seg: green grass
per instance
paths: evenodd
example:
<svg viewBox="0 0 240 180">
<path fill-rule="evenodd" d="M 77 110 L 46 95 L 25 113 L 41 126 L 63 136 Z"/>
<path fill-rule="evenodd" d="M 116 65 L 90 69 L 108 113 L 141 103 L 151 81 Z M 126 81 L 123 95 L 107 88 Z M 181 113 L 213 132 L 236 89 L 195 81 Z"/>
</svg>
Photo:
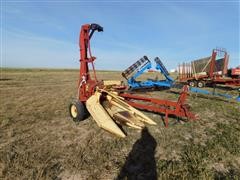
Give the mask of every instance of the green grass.
<svg viewBox="0 0 240 180">
<path fill-rule="evenodd" d="M 203 98 L 193 95 L 188 97 L 187 103 L 191 105 L 191 111 L 199 115 L 198 121 L 178 123 L 175 117 L 170 117 L 170 128 L 164 128 L 161 115 L 143 112 L 157 122 L 157 126 L 148 126 L 149 133 L 157 145 L 150 144 L 145 138 L 141 136 L 141 132 L 129 128 L 125 128 L 128 134 L 128 138 L 122 139 L 116 138 L 98 127 L 91 117 L 84 121 L 75 124 L 68 115 L 68 105 L 71 99 L 76 97 L 78 74 L 78 70 L 59 70 L 3 69 L 3 77 L 9 79 L 0 82 L 0 179 L 55 179 L 59 178 L 92 179 L 114 179 L 123 171 L 128 171 L 140 178 L 146 177 L 155 171 L 159 179 L 240 179 L 240 104 L 208 98 Z M 178 95 L 165 91 L 141 93 L 140 94 L 159 98 L 177 100 Z M 98 71 L 98 79 L 120 80 L 121 76 L 120 72 L 112 72 Z M 149 162 L 154 160 L 148 157 L 153 157 L 155 162 Z M 150 168 L 151 163 L 156 165 Z M 150 151 L 152 147 L 155 151 Z"/>
<path fill-rule="evenodd" d="M 198 179 L 219 178 L 238 179 L 240 176 L 240 168 L 234 165 L 234 159 L 239 158 L 240 152 L 240 145 L 239 134 L 240 136 L 239 126 L 235 127 L 231 125 L 227 125 L 219 123 L 218 122 L 216 130 L 211 130 L 207 131 L 208 136 L 213 137 L 206 141 L 204 145 L 196 144 L 191 138 L 188 144 L 182 146 L 180 157 L 177 161 L 169 160 L 162 160 L 158 161 L 158 171 L 162 177 L 169 179 L 177 179 L 182 178 L 193 179 L 200 178 Z M 212 169 L 209 165 L 213 165 L 216 163 L 222 163 L 225 165 L 226 171 L 222 172 L 216 169 Z"/>
</svg>

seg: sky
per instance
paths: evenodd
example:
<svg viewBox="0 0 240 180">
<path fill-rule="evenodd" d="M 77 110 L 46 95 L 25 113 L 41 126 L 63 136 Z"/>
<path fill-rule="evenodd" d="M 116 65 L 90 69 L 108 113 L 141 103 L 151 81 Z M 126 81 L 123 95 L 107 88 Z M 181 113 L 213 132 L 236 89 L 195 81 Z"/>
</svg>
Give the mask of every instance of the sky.
<svg viewBox="0 0 240 180">
<path fill-rule="evenodd" d="M 91 48 L 93 56 L 97 57 L 95 63 L 96 69 L 105 70 L 123 70 L 146 54 L 152 62 L 157 55 L 163 62 L 168 69 L 175 69 L 179 63 L 185 62 L 204 57 L 210 56 L 212 49 L 217 47 L 226 49 L 230 55 L 230 60 L 229 67 L 235 67 L 240 64 L 240 50 L 239 46 L 240 38 L 239 33 L 240 27 L 239 23 L 240 19 L 240 1 L 175 1 L 177 0 L 163 1 L 152 0 L 132 1 L 109 0 L 101 1 L 84 1 L 72 0 L 68 1 L 60 0 L 38 1 L 18 0 L 1 0 L 1 67 L 39 68 L 79 68 L 79 49 L 78 42 L 81 25 L 95 23 L 99 24 L 104 27 L 104 32 L 95 32 L 91 42 Z"/>
</svg>

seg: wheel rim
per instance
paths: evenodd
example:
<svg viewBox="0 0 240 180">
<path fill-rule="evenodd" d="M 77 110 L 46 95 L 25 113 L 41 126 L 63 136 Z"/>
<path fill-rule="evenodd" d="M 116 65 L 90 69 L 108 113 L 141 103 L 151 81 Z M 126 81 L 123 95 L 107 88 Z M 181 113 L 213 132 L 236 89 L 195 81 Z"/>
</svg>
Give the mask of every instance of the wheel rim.
<svg viewBox="0 0 240 180">
<path fill-rule="evenodd" d="M 198 87 L 201 87 L 199 88 L 203 87 L 203 83 L 201 82 L 199 82 L 198 85 Z"/>
<path fill-rule="evenodd" d="M 71 112 L 72 117 L 75 118 L 77 117 L 77 109 L 75 105 L 72 105 L 70 110 Z"/>
</svg>

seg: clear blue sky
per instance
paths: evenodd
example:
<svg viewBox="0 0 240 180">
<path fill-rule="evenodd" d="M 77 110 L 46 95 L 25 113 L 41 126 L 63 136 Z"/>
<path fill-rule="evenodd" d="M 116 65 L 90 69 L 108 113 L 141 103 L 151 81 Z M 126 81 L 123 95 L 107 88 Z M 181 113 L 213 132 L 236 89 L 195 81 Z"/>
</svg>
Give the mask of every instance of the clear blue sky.
<svg viewBox="0 0 240 180">
<path fill-rule="evenodd" d="M 97 1 L 92 2 L 84 1 L 12 1 L 10 0 L 1 2 L 1 26 L 2 38 L 1 36 L 2 47 L 1 66 L 6 67 L 38 67 L 61 68 L 79 68 L 79 49 L 78 45 L 79 31 L 82 24 L 89 23 L 98 23 L 104 27 L 104 33 L 96 33 L 92 40 L 92 54 L 97 57 L 96 63 L 97 69 L 106 69 L 123 70 L 144 55 L 146 55 L 153 60 L 156 55 L 160 57 L 168 69 L 176 68 L 178 63 L 202 57 L 210 56 L 212 49 L 216 47 L 223 47 L 227 49 L 230 54 L 230 66 L 234 67 L 240 64 L 239 35 L 239 1 L 203 1 L 180 1 L 182 2 L 172 1 Z"/>
</svg>

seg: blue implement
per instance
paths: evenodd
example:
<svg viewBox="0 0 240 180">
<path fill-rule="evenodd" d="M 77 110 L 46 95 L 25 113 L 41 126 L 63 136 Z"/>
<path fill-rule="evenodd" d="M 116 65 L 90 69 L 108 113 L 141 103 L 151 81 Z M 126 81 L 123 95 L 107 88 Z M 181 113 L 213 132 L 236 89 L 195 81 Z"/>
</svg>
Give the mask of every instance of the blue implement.
<svg viewBox="0 0 240 180">
<path fill-rule="evenodd" d="M 240 102 L 240 95 L 237 97 L 231 96 L 233 95 L 226 94 L 218 93 L 214 91 L 213 92 L 206 90 L 201 89 L 199 88 L 191 87 L 189 88 L 191 92 L 203 94 L 208 95 L 218 96 L 223 97 L 229 99 L 234 99 L 239 102 Z"/>
<path fill-rule="evenodd" d="M 147 57 L 148 56 L 145 56 L 139 60 L 132 65 L 123 72 L 122 75 L 127 81 L 128 85 L 131 89 L 147 88 L 160 87 L 165 87 L 170 88 L 174 82 L 174 81 L 170 76 L 167 70 L 161 61 L 158 57 L 155 58 L 156 66 L 156 70 L 160 71 L 165 77 L 167 79 L 163 80 L 153 80 L 149 79 L 145 81 L 137 81 L 136 79 L 140 76 L 147 70 L 151 69 L 152 67 L 152 65 L 150 61 Z"/>
</svg>

